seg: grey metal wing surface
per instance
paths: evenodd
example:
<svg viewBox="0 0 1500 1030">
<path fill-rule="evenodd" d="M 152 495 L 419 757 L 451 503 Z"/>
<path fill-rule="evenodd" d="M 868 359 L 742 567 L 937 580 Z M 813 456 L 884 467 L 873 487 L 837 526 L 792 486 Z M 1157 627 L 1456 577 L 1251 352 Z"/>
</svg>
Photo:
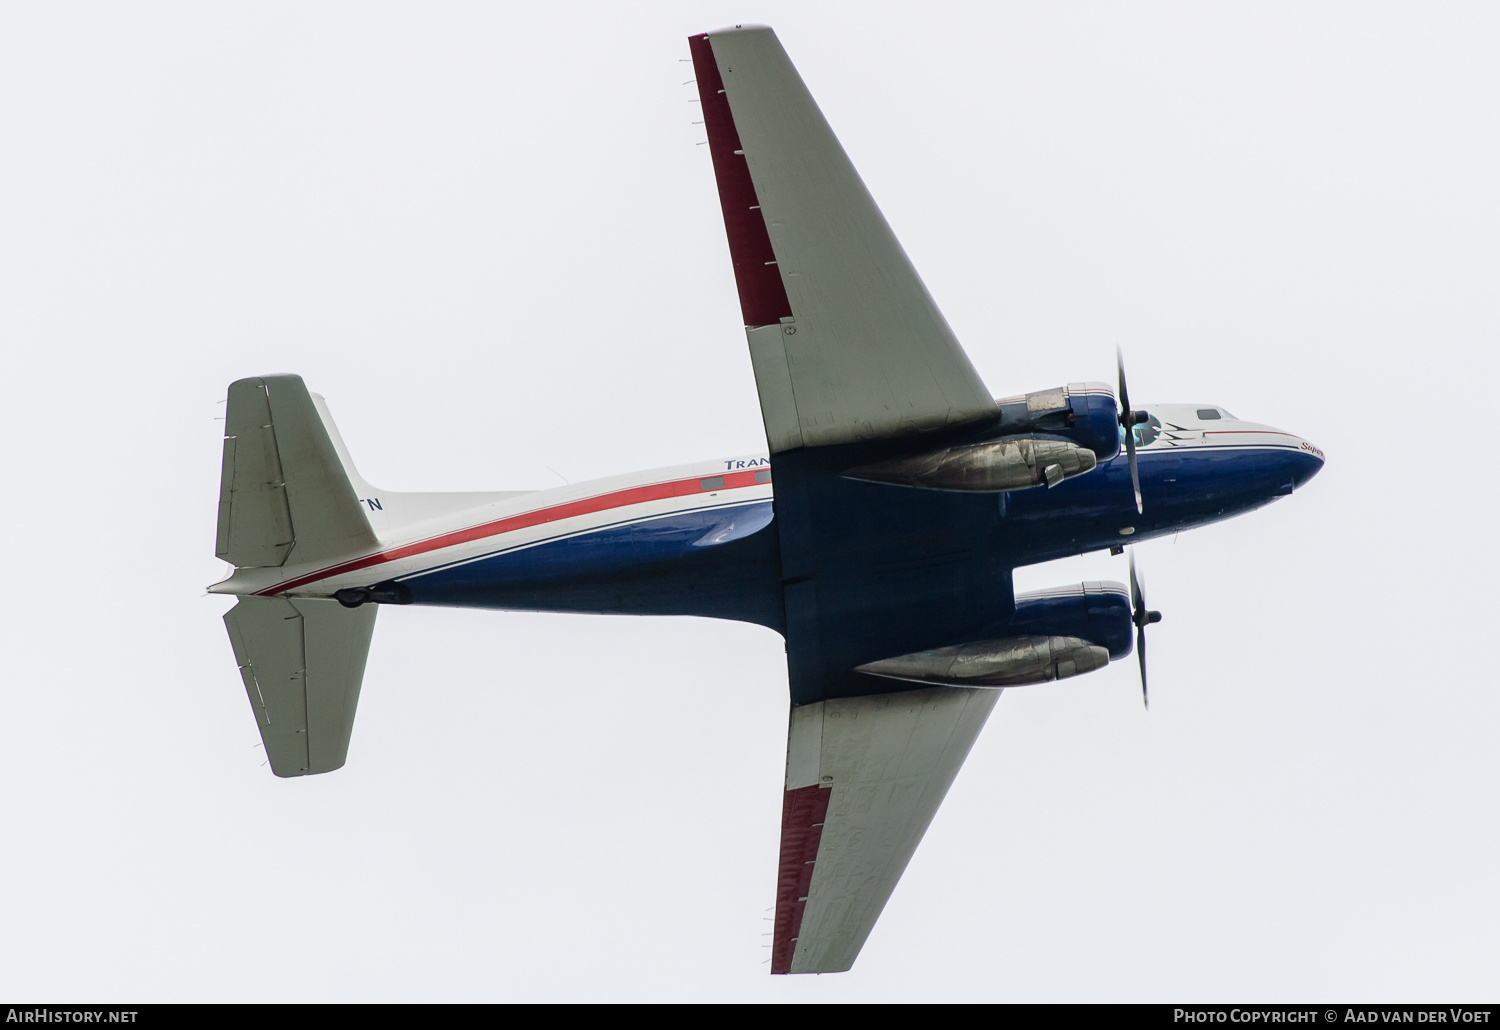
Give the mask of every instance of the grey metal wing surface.
<svg viewBox="0 0 1500 1030">
<path fill-rule="evenodd" d="M 744 25 L 689 38 L 770 451 L 774 454 L 794 449 L 890 438 L 995 416 L 995 404 L 773 32 L 765 27 Z"/>
<path fill-rule="evenodd" d="M 773 973 L 818 973 L 850 969 L 1002 691 L 939 687 L 870 696 L 839 698 L 791 709 L 779 871 L 771 964 Z"/>
<path fill-rule="evenodd" d="M 864 663 L 951 643 L 950 638 L 1007 617 L 1014 604 L 1009 568 L 992 558 L 999 526 L 992 497 L 893 488 L 851 480 L 844 471 L 918 444 L 904 438 L 993 420 L 998 409 L 777 39 L 767 27 L 743 26 L 690 37 L 698 88 L 775 477 L 791 709 L 772 966 L 773 973 L 846 971 L 853 964 L 1000 694 L 994 689 L 924 688 L 860 673 Z"/>
</svg>

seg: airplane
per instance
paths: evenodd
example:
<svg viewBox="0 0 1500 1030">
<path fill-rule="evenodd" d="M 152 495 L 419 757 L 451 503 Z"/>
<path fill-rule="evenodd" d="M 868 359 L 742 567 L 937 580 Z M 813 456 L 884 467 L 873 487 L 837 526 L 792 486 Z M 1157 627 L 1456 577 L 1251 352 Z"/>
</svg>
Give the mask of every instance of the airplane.
<svg viewBox="0 0 1500 1030">
<path fill-rule="evenodd" d="M 381 490 L 361 479 L 325 405 L 295 374 L 245 378 L 229 386 L 216 551 L 235 570 L 210 591 L 239 597 L 224 619 L 272 771 L 282 777 L 326 773 L 344 766 L 376 614 L 382 605 L 435 605 L 503 610 L 697 616 L 753 622 L 782 634 L 787 650 L 789 717 L 771 967 L 774 974 L 849 970 L 1004 688 L 1068 680 L 1136 653 L 1146 698 L 1145 629 L 1162 617 L 1147 607 L 1131 553 L 1128 583 L 1091 582 L 1016 595 L 1013 569 L 1160 537 L 1256 509 L 1291 493 L 1322 469 L 1324 453 L 1304 439 L 1205 403 L 1132 406 L 1118 349 L 1117 388 L 1089 381 L 996 399 L 980 379 L 771 29 L 740 24 L 688 38 L 764 425 L 764 451 L 539 491 L 435 494 Z"/>
</svg>

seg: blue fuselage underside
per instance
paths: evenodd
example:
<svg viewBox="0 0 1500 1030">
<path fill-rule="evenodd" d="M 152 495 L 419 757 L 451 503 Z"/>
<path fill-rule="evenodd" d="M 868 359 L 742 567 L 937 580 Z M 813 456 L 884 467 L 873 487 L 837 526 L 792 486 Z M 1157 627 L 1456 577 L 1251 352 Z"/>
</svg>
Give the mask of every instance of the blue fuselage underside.
<svg viewBox="0 0 1500 1030">
<path fill-rule="evenodd" d="M 835 672 L 886 655 L 1023 630 L 1010 587 L 1013 568 L 1174 533 L 1261 507 L 1309 479 L 1323 464 L 1314 456 L 1286 448 L 1195 447 L 1145 450 L 1138 457 L 1145 514 L 1136 513 L 1128 468 L 1123 454 L 1053 488 L 984 495 L 942 492 L 850 481 L 780 457 L 773 462 L 776 501 L 704 507 L 549 540 L 402 579 L 412 603 L 497 609 L 654 615 L 692 615 L 745 621 L 767 626 L 795 640 L 801 624 L 814 619 L 819 646 L 802 678 L 821 683 L 812 693 L 841 693 Z M 1096 642 L 1120 651 L 1118 626 Z M 1025 631 L 1066 632 L 1066 618 Z M 800 531 L 788 533 L 783 508 Z M 816 504 L 818 519 L 798 518 Z M 794 701 L 799 676 L 793 667 Z"/>
</svg>

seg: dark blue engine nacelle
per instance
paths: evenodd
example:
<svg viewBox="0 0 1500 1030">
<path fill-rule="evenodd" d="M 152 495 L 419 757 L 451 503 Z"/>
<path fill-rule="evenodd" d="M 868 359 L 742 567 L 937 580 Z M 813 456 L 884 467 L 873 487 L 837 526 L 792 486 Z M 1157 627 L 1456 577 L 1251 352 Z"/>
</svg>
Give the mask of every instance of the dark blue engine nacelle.
<svg viewBox="0 0 1500 1030">
<path fill-rule="evenodd" d="M 1063 438 L 1093 451 L 1099 465 L 1107 462 L 1120 451 L 1121 435 L 1114 392 L 1104 383 L 1074 383 L 1065 387 L 1031 393 L 1024 397 L 1003 399 L 997 402 L 1001 414 L 997 435 L 1038 434 Z"/>
<path fill-rule="evenodd" d="M 1106 648 L 1112 661 L 1130 655 L 1133 644 L 1134 626 L 1128 588 L 1123 584 L 1097 581 L 1045 590 L 1016 596 L 1015 615 L 1003 626 L 1003 636 L 1048 635 L 1077 637 Z"/>
<path fill-rule="evenodd" d="M 1131 653 L 1133 638 L 1132 606 L 1126 586 L 1110 582 L 1090 582 L 1017 596 L 1012 618 L 986 626 L 970 638 L 942 647 L 896 655 L 855 666 L 855 673 L 904 681 L 955 686 L 1012 687 L 1067 679 L 1104 666 Z"/>
</svg>

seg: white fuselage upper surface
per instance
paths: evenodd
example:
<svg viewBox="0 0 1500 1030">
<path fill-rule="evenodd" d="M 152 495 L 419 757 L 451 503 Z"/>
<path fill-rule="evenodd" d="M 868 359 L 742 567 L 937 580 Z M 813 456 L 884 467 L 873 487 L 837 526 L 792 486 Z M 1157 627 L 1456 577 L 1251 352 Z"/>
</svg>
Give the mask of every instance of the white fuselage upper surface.
<svg viewBox="0 0 1500 1030">
<path fill-rule="evenodd" d="M 380 518 L 379 548 L 332 563 L 295 563 L 295 550 L 286 566 L 240 569 L 208 589 L 214 593 L 330 597 L 342 589 L 407 577 L 616 526 L 769 502 L 772 494 L 768 456 L 750 455 L 646 471 L 532 492 L 474 495 L 479 504 L 454 508 L 407 524 Z M 393 513 L 387 495 L 372 490 L 371 497 L 360 499 L 374 513 Z M 440 495 L 451 504 L 461 495 Z"/>
</svg>

